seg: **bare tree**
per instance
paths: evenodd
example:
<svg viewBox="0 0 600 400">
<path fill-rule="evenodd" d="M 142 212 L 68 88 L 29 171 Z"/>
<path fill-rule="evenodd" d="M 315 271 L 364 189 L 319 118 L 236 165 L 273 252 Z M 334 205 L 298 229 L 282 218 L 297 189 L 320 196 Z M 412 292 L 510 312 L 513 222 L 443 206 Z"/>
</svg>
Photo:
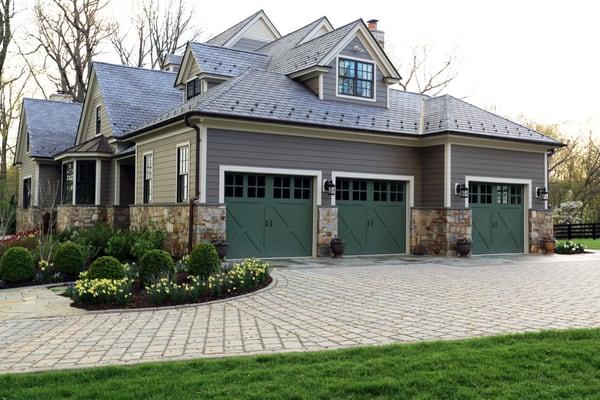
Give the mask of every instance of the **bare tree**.
<svg viewBox="0 0 600 400">
<path fill-rule="evenodd" d="M 11 0 L 0 0 L 0 80 L 4 71 L 4 68 L 9 46 L 12 40 L 12 32 L 11 21 L 15 14 L 14 8 L 14 4 L 11 3 Z"/>
<path fill-rule="evenodd" d="M 164 7 L 160 7 L 158 0 L 144 0 L 139 10 L 132 18 L 132 28 L 134 32 L 130 35 L 130 31 L 122 32 L 120 26 L 111 38 L 112 43 L 123 64 L 141 67 L 164 68 L 167 62 L 168 55 L 180 51 L 185 45 L 187 41 L 196 41 L 203 31 L 193 25 L 195 10 L 193 6 L 188 6 L 186 0 L 179 0 L 170 4 L 164 3 Z"/>
<path fill-rule="evenodd" d="M 36 227 L 38 244 L 38 250 L 40 255 L 40 259 L 48 264 L 52 256 L 55 243 L 53 236 L 57 213 L 57 206 L 59 202 L 60 190 L 60 181 L 48 181 L 39 186 L 39 210 L 34 215 Z"/>
<path fill-rule="evenodd" d="M 9 145 L 9 135 L 13 128 L 14 124 L 18 119 L 20 115 L 23 95 L 28 81 L 27 76 L 26 69 L 24 67 L 8 78 L 0 78 L 0 182 L 5 183 L 7 178 L 8 162 L 9 151 L 14 155 L 15 149 Z M 2 75 L 6 76 L 6 72 Z"/>
<path fill-rule="evenodd" d="M 56 71 L 48 73 L 49 78 L 60 90 L 73 96 L 75 101 L 83 102 L 87 85 L 88 70 L 91 65 L 92 58 L 99 53 L 99 44 L 111 35 L 114 30 L 114 25 L 102 18 L 102 11 L 107 5 L 109 0 L 37 0 L 34 10 L 34 14 L 37 25 L 37 32 L 30 36 L 38 44 L 29 54 L 33 54 L 41 48 L 54 65 Z"/>
<path fill-rule="evenodd" d="M 414 47 L 410 50 L 412 55 L 408 64 L 404 69 L 403 78 L 399 84 L 404 91 L 413 91 L 424 94 L 435 96 L 441 93 L 458 75 L 454 69 L 457 59 L 456 49 L 449 53 L 441 65 L 432 68 L 430 64 L 430 49 L 426 44 L 421 47 Z"/>
</svg>

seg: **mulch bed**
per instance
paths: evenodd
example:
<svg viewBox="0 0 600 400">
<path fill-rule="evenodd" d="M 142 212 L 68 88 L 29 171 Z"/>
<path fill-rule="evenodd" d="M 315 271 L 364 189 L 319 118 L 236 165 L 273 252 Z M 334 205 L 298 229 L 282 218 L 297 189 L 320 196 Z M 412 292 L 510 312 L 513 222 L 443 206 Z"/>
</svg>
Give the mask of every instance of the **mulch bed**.
<svg viewBox="0 0 600 400">
<path fill-rule="evenodd" d="M 71 307 L 78 308 L 90 311 L 102 310 L 123 309 L 154 308 L 158 308 L 178 305 L 191 304 L 199 304 L 215 300 L 227 299 L 256 291 L 268 286 L 273 280 L 271 276 L 269 276 L 264 284 L 258 286 L 252 289 L 241 292 L 237 292 L 233 294 L 218 296 L 214 296 L 210 295 L 203 297 L 198 301 L 192 302 L 188 302 L 176 304 L 172 302 L 167 302 L 157 305 L 149 302 L 146 294 L 139 283 L 135 283 L 132 291 L 133 299 L 128 305 L 110 305 L 96 304 L 92 305 L 86 304 L 77 304 L 73 302 L 70 305 Z"/>
<path fill-rule="evenodd" d="M 54 284 L 60 285 L 62 283 L 68 283 L 73 282 L 77 280 L 77 276 L 73 275 L 64 275 L 62 280 L 47 282 L 43 282 L 31 281 L 18 283 L 6 284 L 0 287 L 0 291 L 4 289 L 8 289 L 24 287 L 33 286 L 41 286 L 45 285 Z"/>
</svg>

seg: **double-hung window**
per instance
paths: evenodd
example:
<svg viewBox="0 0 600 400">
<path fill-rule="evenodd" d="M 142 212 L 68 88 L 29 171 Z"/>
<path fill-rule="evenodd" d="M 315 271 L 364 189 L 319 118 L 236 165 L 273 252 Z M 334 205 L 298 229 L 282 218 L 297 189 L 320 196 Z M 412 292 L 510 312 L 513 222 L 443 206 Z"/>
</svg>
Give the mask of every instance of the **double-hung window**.
<svg viewBox="0 0 600 400">
<path fill-rule="evenodd" d="M 352 96 L 371 99 L 374 97 L 374 64 L 350 59 L 340 58 L 338 64 L 338 94 L 348 96 Z"/>
<path fill-rule="evenodd" d="M 95 133 L 97 136 L 100 135 L 101 131 L 101 107 L 99 104 L 96 108 L 95 115 Z"/>
<path fill-rule="evenodd" d="M 27 178 L 23 180 L 23 199 L 22 197 L 23 205 L 22 203 L 23 209 L 27 209 L 30 207 L 31 199 L 31 178 Z"/>
<path fill-rule="evenodd" d="M 201 94 L 201 83 L 199 78 L 196 78 L 186 83 L 186 100 L 188 100 L 200 94 Z"/>
<path fill-rule="evenodd" d="M 153 157 L 152 153 L 148 153 L 150 154 L 145 154 L 143 159 L 144 163 L 143 166 L 144 170 L 143 175 L 143 204 L 151 203 L 152 199 L 152 189 L 153 167 Z"/>
<path fill-rule="evenodd" d="M 189 176 L 189 145 L 183 145 L 177 147 L 177 202 L 184 202 L 188 200 Z"/>
</svg>

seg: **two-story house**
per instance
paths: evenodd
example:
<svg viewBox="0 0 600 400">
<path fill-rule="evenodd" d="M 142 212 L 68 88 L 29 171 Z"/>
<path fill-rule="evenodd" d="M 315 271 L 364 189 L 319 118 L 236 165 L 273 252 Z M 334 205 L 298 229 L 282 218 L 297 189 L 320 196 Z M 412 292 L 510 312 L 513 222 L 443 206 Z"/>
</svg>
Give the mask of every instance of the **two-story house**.
<svg viewBox="0 0 600 400">
<path fill-rule="evenodd" d="M 193 243 L 225 237 L 230 245 L 229 258 L 328 255 L 328 242 L 336 235 L 346 242 L 346 254 L 402 254 L 420 248 L 431 254 L 452 254 L 457 237 L 473 238 L 475 254 L 538 252 L 541 237 L 553 230 L 547 203 L 548 157 L 560 142 L 449 95 L 434 97 L 397 90 L 393 86 L 402 78 L 384 51 L 384 36 L 374 21 L 357 20 L 335 29 L 325 16 L 282 36 L 262 10 L 204 43 L 189 43 L 181 56 L 171 55 L 166 72 L 94 62 L 84 105 L 25 99 L 16 163 L 21 169 L 19 229 L 30 226 L 34 207 L 44 207 L 31 192 L 48 180 L 60 186 L 58 229 L 102 222 L 134 229 L 152 227 L 165 231 L 172 251 L 182 254 Z M 76 125 L 72 115 L 82 110 Z M 28 107 L 39 102 L 46 108 Z"/>
</svg>

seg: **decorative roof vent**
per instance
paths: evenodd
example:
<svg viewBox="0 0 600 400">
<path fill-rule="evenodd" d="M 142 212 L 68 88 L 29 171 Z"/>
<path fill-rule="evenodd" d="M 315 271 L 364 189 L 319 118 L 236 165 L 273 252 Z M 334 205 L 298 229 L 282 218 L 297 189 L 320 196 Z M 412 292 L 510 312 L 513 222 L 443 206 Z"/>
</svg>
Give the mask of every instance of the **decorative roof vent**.
<svg viewBox="0 0 600 400">
<path fill-rule="evenodd" d="M 384 48 L 384 31 L 378 30 L 378 22 L 380 22 L 376 19 L 371 19 L 367 21 L 367 26 L 375 38 L 382 48 Z"/>
</svg>

